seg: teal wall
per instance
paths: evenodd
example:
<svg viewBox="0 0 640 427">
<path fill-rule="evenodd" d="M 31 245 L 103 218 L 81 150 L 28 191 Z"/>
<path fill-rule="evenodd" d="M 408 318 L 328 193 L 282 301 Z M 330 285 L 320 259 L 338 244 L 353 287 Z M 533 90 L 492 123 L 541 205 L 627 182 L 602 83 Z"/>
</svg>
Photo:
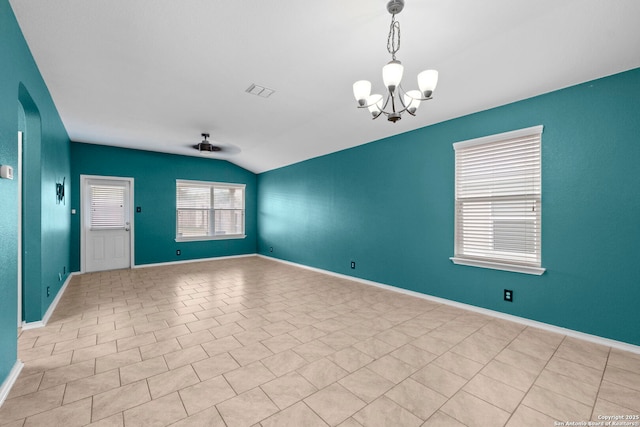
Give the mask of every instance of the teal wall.
<svg viewBox="0 0 640 427">
<path fill-rule="evenodd" d="M 118 148 L 71 142 L 72 173 L 72 206 L 77 212 L 72 218 L 72 231 L 71 266 L 73 271 L 80 271 L 80 174 L 134 178 L 134 204 L 143 210 L 139 213 L 134 213 L 135 241 L 135 265 L 141 265 L 204 258 L 256 253 L 257 230 L 256 207 L 257 186 L 255 174 L 226 161 Z M 246 238 L 240 239 L 187 242 L 175 242 L 176 212 L 176 179 L 183 179 L 246 184 L 245 219 Z M 181 249 L 181 256 L 176 255 L 176 249 Z"/>
<path fill-rule="evenodd" d="M 135 255 L 137 265 L 222 256 L 259 253 L 300 263 L 639 345 L 640 341 L 637 312 L 640 301 L 640 196 L 640 69 L 635 70 L 450 121 L 269 172 L 257 176 L 228 162 L 81 144 L 71 143 L 7 0 L 0 0 L 0 164 L 18 168 L 17 132 L 25 130 L 24 167 L 24 318 L 30 322 L 41 320 L 70 271 L 79 271 L 80 174 L 133 177 L 135 181 L 135 204 L 143 209 L 134 216 L 136 234 Z M 543 137 L 543 229 L 542 256 L 545 275 L 535 276 L 454 265 L 448 259 L 453 253 L 453 142 L 541 124 L 545 126 Z M 247 184 L 246 239 L 175 243 L 175 182 L 177 178 Z M 0 180 L 0 384 L 6 377 L 17 359 L 17 250 L 18 192 L 16 180 Z M 66 178 L 67 196 L 64 204 L 55 203 L 55 184 Z M 514 289 L 514 303 L 502 302 L 503 288 Z M 355 271 L 348 265 L 355 260 Z"/>
<path fill-rule="evenodd" d="M 41 320 L 67 276 L 59 280 L 58 274 L 66 269 L 68 274 L 70 221 L 68 205 L 56 204 L 55 193 L 55 183 L 70 175 L 69 152 L 69 139 L 46 86 L 35 63 L 7 0 L 0 0 L 0 121 L 0 164 L 12 165 L 16 179 L 0 181 L 0 293 L 0 384 L 4 379 L 17 359 L 17 289 L 18 255 L 17 251 L 18 229 L 18 182 L 17 177 L 18 155 L 17 130 L 24 130 L 24 199 L 25 213 L 24 217 L 23 254 L 25 287 L 24 292 L 24 318 L 28 321 Z M 46 296 L 46 287 L 50 287 L 50 296 Z"/>
<path fill-rule="evenodd" d="M 259 253 L 319 268 L 329 270 L 621 341 L 640 345 L 640 329 L 637 318 L 640 299 L 640 124 L 640 68 L 631 71 L 424 128 L 258 175 Z M 533 126 L 544 125 L 542 144 L 542 264 L 548 271 L 539 276 L 454 265 L 449 259 L 454 249 L 454 142 Z M 504 288 L 514 289 L 514 303 L 501 300 Z M 352 260 L 356 262 L 356 270 L 349 268 Z M 419 114 L 429 114 L 429 105 Z"/>
</svg>

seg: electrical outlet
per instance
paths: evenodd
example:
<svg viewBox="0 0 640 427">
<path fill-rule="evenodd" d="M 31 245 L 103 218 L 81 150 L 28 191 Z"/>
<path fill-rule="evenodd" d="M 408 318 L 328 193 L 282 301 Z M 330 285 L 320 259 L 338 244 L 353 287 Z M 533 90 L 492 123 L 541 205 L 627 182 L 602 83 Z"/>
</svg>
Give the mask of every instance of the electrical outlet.
<svg viewBox="0 0 640 427">
<path fill-rule="evenodd" d="M 355 261 L 351 261 L 351 269 L 355 269 L 356 267 Z"/>
<path fill-rule="evenodd" d="M 46 296 L 49 297 L 50 297 L 50 288 L 51 287 L 47 286 L 46 291 Z"/>
<path fill-rule="evenodd" d="M 270 248 L 269 252 L 273 252 L 273 247 L 270 247 Z"/>
<path fill-rule="evenodd" d="M 181 250 L 177 249 L 179 250 L 176 250 L 176 255 L 179 256 L 181 255 Z"/>
<path fill-rule="evenodd" d="M 504 289 L 504 301 L 511 302 L 513 302 L 513 290 Z"/>
</svg>

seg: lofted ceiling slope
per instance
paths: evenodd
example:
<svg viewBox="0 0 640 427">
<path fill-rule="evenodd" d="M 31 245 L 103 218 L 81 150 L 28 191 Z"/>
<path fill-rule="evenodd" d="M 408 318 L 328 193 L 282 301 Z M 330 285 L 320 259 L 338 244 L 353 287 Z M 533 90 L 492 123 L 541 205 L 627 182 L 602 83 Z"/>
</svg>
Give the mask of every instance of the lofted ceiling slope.
<svg viewBox="0 0 640 427">
<path fill-rule="evenodd" d="M 374 121 L 355 105 L 350 85 L 356 80 L 369 79 L 378 93 L 382 88 L 381 67 L 391 59 L 385 48 L 390 19 L 385 0 L 261 1 L 178 0 L 10 0 L 13 10 L 72 141 L 223 159 L 258 173 L 608 75 L 640 67 L 640 0 L 406 0 L 405 10 L 396 17 L 401 23 L 401 48 L 397 55 L 405 67 L 404 88 L 418 87 L 414 77 L 423 69 L 438 68 L 440 77 L 434 100 L 422 104 L 416 117 L 407 116 L 394 125 L 383 118 Z M 202 154 L 192 148 L 203 132 L 211 133 L 211 140 L 223 147 L 223 152 Z M 275 90 L 268 99 L 244 92 L 253 83 Z"/>
</svg>

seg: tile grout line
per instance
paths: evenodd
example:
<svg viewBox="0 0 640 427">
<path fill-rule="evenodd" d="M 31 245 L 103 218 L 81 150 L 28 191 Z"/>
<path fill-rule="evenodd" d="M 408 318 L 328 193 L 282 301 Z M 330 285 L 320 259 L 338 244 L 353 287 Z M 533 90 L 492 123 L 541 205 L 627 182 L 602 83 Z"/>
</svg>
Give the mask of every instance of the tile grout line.
<svg viewBox="0 0 640 427">
<path fill-rule="evenodd" d="M 463 391 L 470 394 L 475 397 L 492 406 L 500 410 L 507 412 L 507 411 L 497 406 L 492 403 L 487 401 L 481 397 L 475 395 L 464 390 L 464 387 L 468 384 L 477 376 L 481 374 L 482 369 L 488 365 L 491 361 L 495 360 L 496 355 L 488 362 L 483 364 L 483 368 L 482 368 L 462 385 L 452 396 L 447 398 L 447 400 L 436 410 L 432 416 L 436 413 L 452 399 L 457 394 L 461 391 Z M 502 348 L 498 354 L 499 354 L 505 349 L 521 334 L 527 329 L 525 327 L 524 329 L 520 331 L 520 333 L 513 338 Z M 470 334 L 462 340 L 457 344 L 450 348 L 447 352 L 452 351 L 453 348 L 460 343 L 467 339 L 467 338 L 472 335 Z M 467 425 L 463 421 L 458 419 L 453 416 L 446 413 L 444 413 L 448 416 L 455 419 L 462 424 Z M 504 425 L 506 425 L 511 417 L 515 411 L 514 409 L 513 413 L 512 411 L 509 416 L 505 422 Z M 454 375 L 461 376 L 453 372 L 445 368 L 440 368 L 445 370 L 454 374 Z M 482 327 L 477 329 L 474 333 L 480 333 L 480 331 L 485 325 Z M 494 380 L 506 385 L 512 387 L 514 387 L 510 385 L 498 380 Z M 460 356 L 470 360 L 474 359 L 470 359 L 463 355 L 458 355 Z M 490 323 L 489 321 L 487 324 Z M 446 351 L 445 353 L 442 354 L 446 354 Z M 433 360 L 437 360 L 437 357 L 436 359 Z M 429 364 L 432 363 L 431 361 Z M 477 362 L 480 363 L 482 362 Z"/>
<path fill-rule="evenodd" d="M 593 419 L 595 408 L 597 404 L 600 393 L 600 390 L 604 381 L 605 374 L 608 366 L 608 364 L 612 349 L 610 347 L 607 353 L 607 356 L 603 371 L 601 376 L 593 406 L 591 412 L 590 416 L 590 420 Z"/>
<path fill-rule="evenodd" d="M 509 417 L 505 423 L 506 426 L 514 415 L 519 407 L 524 406 L 528 408 L 530 407 L 523 405 L 523 402 L 533 387 L 543 371 L 547 367 L 549 362 L 553 357 L 562 343 L 567 338 L 564 335 L 560 342 L 556 347 L 553 353 L 546 362 L 544 366 L 536 376 L 526 392 L 524 392 L 523 396 L 516 407 L 511 413 Z M 548 414 L 546 414 L 533 408 L 529 408 L 536 411 L 551 418 L 555 418 Z M 530 327 L 525 327 L 512 342 L 516 339 Z M 522 352 L 516 350 L 512 350 L 520 353 Z"/>
</svg>

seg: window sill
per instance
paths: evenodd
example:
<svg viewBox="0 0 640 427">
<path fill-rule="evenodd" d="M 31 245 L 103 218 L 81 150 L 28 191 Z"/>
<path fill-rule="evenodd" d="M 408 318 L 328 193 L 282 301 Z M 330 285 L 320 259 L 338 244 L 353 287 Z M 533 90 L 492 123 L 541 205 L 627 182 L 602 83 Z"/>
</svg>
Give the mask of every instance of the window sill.
<svg viewBox="0 0 640 427">
<path fill-rule="evenodd" d="M 205 241 L 218 240 L 243 239 L 247 236 L 243 234 L 235 234 L 233 235 L 227 235 L 205 236 L 179 237 L 176 237 L 175 241 L 178 242 Z"/>
<path fill-rule="evenodd" d="M 450 259 L 454 264 L 493 269 L 514 272 L 535 275 L 542 275 L 546 270 L 545 268 L 510 264 L 477 260 L 455 257 L 450 257 Z"/>
</svg>

